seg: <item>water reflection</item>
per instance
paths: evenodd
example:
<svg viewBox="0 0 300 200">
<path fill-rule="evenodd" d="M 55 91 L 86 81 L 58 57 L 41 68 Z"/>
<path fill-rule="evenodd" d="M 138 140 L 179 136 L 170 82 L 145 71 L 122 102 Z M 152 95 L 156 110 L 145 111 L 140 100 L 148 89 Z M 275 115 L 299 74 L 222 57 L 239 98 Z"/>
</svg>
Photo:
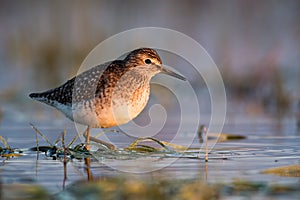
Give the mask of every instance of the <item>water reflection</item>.
<svg viewBox="0 0 300 200">
<path fill-rule="evenodd" d="M 87 180 L 89 181 L 93 180 L 93 178 L 91 170 L 91 159 L 89 156 L 88 158 L 84 158 L 85 168 L 85 169 L 87 176 Z"/>
</svg>

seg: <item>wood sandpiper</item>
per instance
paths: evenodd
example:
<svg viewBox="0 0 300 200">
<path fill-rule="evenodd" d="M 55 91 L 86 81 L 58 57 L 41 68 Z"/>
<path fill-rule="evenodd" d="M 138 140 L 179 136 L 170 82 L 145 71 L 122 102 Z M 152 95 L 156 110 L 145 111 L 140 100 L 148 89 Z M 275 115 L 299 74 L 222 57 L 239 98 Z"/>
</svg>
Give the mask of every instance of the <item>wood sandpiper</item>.
<svg viewBox="0 0 300 200">
<path fill-rule="evenodd" d="M 123 60 L 117 60 L 96 66 L 80 74 L 69 80 L 60 86 L 40 93 L 31 93 L 29 96 L 34 99 L 49 105 L 59 110 L 67 117 L 73 121 L 87 126 L 86 137 L 87 148 L 89 151 L 89 134 L 90 128 L 107 128 L 124 124 L 135 118 L 138 114 L 142 112 L 148 101 L 150 92 L 150 81 L 153 76 L 159 73 L 163 73 L 180 79 L 185 81 L 185 77 L 167 69 L 163 68 L 161 58 L 155 50 L 148 48 L 142 48 L 131 51 Z"/>
</svg>

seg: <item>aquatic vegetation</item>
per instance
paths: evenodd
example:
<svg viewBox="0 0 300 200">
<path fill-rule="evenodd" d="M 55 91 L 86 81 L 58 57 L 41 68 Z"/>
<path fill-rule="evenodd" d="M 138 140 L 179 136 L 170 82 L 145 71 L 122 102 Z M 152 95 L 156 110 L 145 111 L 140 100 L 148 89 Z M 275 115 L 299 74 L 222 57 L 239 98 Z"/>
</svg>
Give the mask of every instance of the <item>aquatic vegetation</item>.
<svg viewBox="0 0 300 200">
<path fill-rule="evenodd" d="M 158 140 L 154 138 L 139 138 L 137 139 L 127 147 L 123 149 L 119 149 L 110 144 L 98 139 L 95 137 L 91 137 L 92 144 L 90 144 L 98 149 L 92 152 L 91 152 L 86 149 L 86 145 L 83 143 L 78 144 L 73 149 L 71 146 L 78 138 L 77 134 L 67 146 L 63 145 L 58 147 L 59 142 L 64 145 L 64 139 L 59 139 L 52 144 L 45 135 L 40 132 L 33 124 L 31 124 L 32 128 L 36 131 L 36 135 L 40 135 L 50 146 L 38 146 L 38 137 L 36 137 L 36 146 L 29 149 L 35 151 L 40 151 L 45 153 L 46 157 L 51 157 L 54 159 L 61 159 L 65 155 L 70 159 L 77 158 L 75 159 L 80 159 L 88 157 L 91 157 L 92 153 L 95 154 L 99 153 L 101 155 L 105 156 L 105 155 L 109 156 L 111 155 L 115 156 L 119 153 L 121 157 L 121 155 L 133 153 L 174 153 L 177 151 L 183 151 L 189 148 L 185 147 Z M 160 147 L 155 147 L 148 145 L 139 143 L 144 142 L 148 141 L 152 141 Z M 65 130 L 62 134 L 62 136 L 66 134 Z"/>
<path fill-rule="evenodd" d="M 32 150 L 30 151 L 44 152 L 46 157 L 50 157 L 54 160 L 59 159 L 59 160 L 64 159 L 71 159 L 75 158 L 80 159 L 88 157 L 91 155 L 89 151 L 85 148 L 85 145 L 81 143 L 77 145 L 73 148 L 71 148 L 71 145 L 77 140 L 78 136 L 77 134 L 66 147 L 65 143 L 64 136 L 66 133 L 65 129 L 62 134 L 61 133 L 62 137 L 58 139 L 52 144 L 45 135 L 38 130 L 33 124 L 30 124 L 35 131 L 36 133 L 36 147 L 33 147 L 28 150 Z M 45 141 L 50 145 L 48 146 L 39 146 L 38 139 L 38 135 L 40 135 L 43 139 Z M 58 146 L 59 143 L 61 143 L 61 146 Z"/>
<path fill-rule="evenodd" d="M 57 139 L 54 143 L 50 142 L 45 135 L 32 124 L 31 125 L 36 133 L 36 147 L 29 148 L 30 150 L 44 152 L 46 156 L 55 159 L 79 159 L 90 158 L 94 156 L 101 158 L 122 159 L 120 160 L 129 159 L 129 160 L 152 155 L 158 157 L 189 158 L 200 159 L 204 157 L 206 162 L 208 161 L 208 148 L 207 144 L 208 140 L 220 142 L 228 141 L 232 140 L 245 139 L 245 137 L 241 135 L 225 134 L 205 133 L 205 140 L 206 144 L 204 153 L 201 148 L 192 148 L 156 139 L 155 137 L 138 138 L 126 147 L 124 148 L 118 148 L 114 145 L 98 139 L 99 136 L 111 132 L 127 135 L 127 134 L 121 131 L 111 130 L 107 130 L 99 133 L 95 136 L 90 138 L 90 145 L 94 147 L 92 151 L 88 151 L 85 143 L 81 143 L 72 148 L 74 142 L 78 139 L 78 135 L 75 136 L 68 145 L 64 145 L 65 142 L 63 138 L 67 131 L 62 132 L 62 137 Z M 38 134 L 50 145 L 48 146 L 38 146 Z M 213 159 L 225 159 L 224 154 L 220 157 L 213 157 Z M 206 156 L 202 156 L 203 153 Z"/>
<path fill-rule="evenodd" d="M 233 134 L 223 133 L 208 133 L 208 140 L 217 140 L 219 142 L 224 142 L 233 140 L 237 140 L 246 139 L 246 136 L 242 135 Z"/>
<path fill-rule="evenodd" d="M 267 174 L 272 174 L 280 176 L 293 177 L 300 177 L 300 165 L 291 165 L 287 166 L 284 166 L 278 167 L 267 169 L 262 171 L 262 173 Z"/>
<path fill-rule="evenodd" d="M 124 176 L 122 177 L 108 177 L 97 179 L 90 181 L 81 181 L 75 182 L 67 187 L 67 189 L 53 196 L 53 199 L 59 200 L 67 198 L 83 199 L 81 198 L 96 199 L 176 199 L 181 199 L 188 200 L 193 199 L 198 200 L 221 199 L 225 197 L 250 197 L 248 196 L 257 197 L 271 197 L 278 194 L 284 195 L 293 194 L 299 194 L 298 187 L 296 186 L 275 185 L 262 182 L 249 181 L 241 179 L 232 181 L 233 182 L 227 184 L 217 183 L 208 183 L 202 180 L 196 179 L 164 179 L 148 180 L 129 177 L 131 176 Z"/>
<path fill-rule="evenodd" d="M 261 182 L 249 181 L 242 179 L 235 180 L 227 184 L 217 183 L 208 183 L 202 180 L 196 179 L 165 179 L 159 178 L 154 180 L 152 179 L 148 179 L 134 178 L 130 176 L 123 176 L 119 177 L 102 177 L 88 181 L 82 180 L 74 182 L 58 193 L 54 194 L 50 194 L 44 187 L 33 184 L 2 184 L 2 199 L 52 199 L 56 200 L 71 199 L 141 199 L 145 200 L 152 199 L 161 199 L 206 200 L 213 199 L 234 198 L 249 197 L 262 199 L 275 197 L 277 195 L 281 195 L 281 197 L 289 197 L 288 195 L 296 196 L 299 195 L 299 186 L 293 185 L 292 186 L 277 184 L 269 184 L 265 182 Z"/>
<path fill-rule="evenodd" d="M 29 184 L 19 184 L 13 183 L 15 184 L 5 184 L 1 185 L 1 199 L 12 200 L 20 199 L 25 200 L 35 200 L 46 199 L 50 199 L 51 196 L 49 194 L 46 190 L 46 189 L 41 186 L 37 185 Z"/>
<path fill-rule="evenodd" d="M 290 199 L 291 196 L 296 195 L 294 196 L 299 196 L 299 185 L 290 185 L 274 184 L 265 182 L 257 181 L 250 181 L 242 179 L 235 179 L 237 180 L 233 180 L 230 184 L 220 186 L 222 191 L 221 192 L 221 196 L 232 196 L 259 197 L 260 200 L 263 197 L 274 197 L 277 195 L 282 195 L 282 197 L 289 197 L 286 199 Z"/>
<path fill-rule="evenodd" d="M 257 192 L 263 189 L 263 188 L 267 186 L 264 183 L 260 182 L 254 182 L 243 180 L 238 179 L 233 181 L 230 187 L 231 187 L 233 193 L 253 192 Z"/>
<path fill-rule="evenodd" d="M 0 147 L 0 156 L 3 157 L 8 158 L 22 156 L 23 151 L 21 149 L 13 148 L 10 147 L 5 139 L 0 135 L 0 139 L 4 146 L 5 147 Z"/>
<path fill-rule="evenodd" d="M 64 140 L 65 130 L 61 132 L 61 137 L 54 142 L 50 142 L 48 138 L 36 127 L 32 124 L 30 124 L 36 133 L 36 146 L 28 149 L 30 150 L 45 153 L 45 156 L 54 159 L 63 160 L 82 159 L 92 157 L 93 154 L 98 157 L 118 159 L 134 159 L 140 157 L 153 155 L 159 157 L 192 158 L 199 159 L 203 153 L 201 149 L 197 148 L 195 149 L 180 145 L 162 141 L 152 137 L 142 138 L 138 138 L 133 142 L 124 148 L 118 148 L 111 144 L 98 139 L 99 136 L 108 132 L 108 131 L 99 134 L 95 137 L 91 137 L 91 145 L 97 148 L 91 152 L 86 149 L 86 143 L 80 143 L 74 146 L 73 144 L 78 138 L 78 134 L 66 145 Z M 22 155 L 23 150 L 16 148 L 11 148 L 3 137 L 0 136 L 0 139 L 5 147 L 0 147 L 0 156 L 8 158 Z M 244 136 L 227 134 L 218 134 L 211 133 L 207 134 L 208 140 L 227 141 L 233 139 L 244 139 Z M 39 146 L 39 141 L 38 136 L 40 136 L 48 145 Z M 206 147 L 205 156 L 206 162 L 208 159 L 208 152 Z M 126 135 L 127 134 L 119 131 L 110 130 L 113 132 Z M 223 157 L 220 159 L 224 159 L 224 155 Z"/>
<path fill-rule="evenodd" d="M 203 182 L 199 182 L 196 180 L 145 180 L 127 177 L 122 177 L 118 178 L 108 178 L 95 180 L 87 182 L 85 181 L 76 182 L 68 187 L 65 191 L 63 191 L 55 196 L 54 199 L 60 200 L 69 197 L 80 199 L 82 198 L 91 199 L 146 199 L 200 199 L 218 199 L 220 192 L 220 188 L 216 185 L 207 184 Z"/>
</svg>

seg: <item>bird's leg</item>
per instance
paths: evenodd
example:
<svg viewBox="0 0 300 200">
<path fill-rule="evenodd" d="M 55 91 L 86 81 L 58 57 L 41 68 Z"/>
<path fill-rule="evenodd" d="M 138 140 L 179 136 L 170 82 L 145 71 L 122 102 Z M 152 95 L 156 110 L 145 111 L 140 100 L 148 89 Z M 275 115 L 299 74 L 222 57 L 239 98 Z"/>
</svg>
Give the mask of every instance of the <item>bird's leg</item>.
<svg viewBox="0 0 300 200">
<path fill-rule="evenodd" d="M 90 150 L 90 127 L 88 126 L 87 128 L 84 137 L 85 135 L 86 148 L 89 152 Z"/>
<path fill-rule="evenodd" d="M 89 152 L 90 150 L 90 141 L 92 141 L 100 144 L 111 150 L 115 150 L 116 148 L 113 144 L 103 141 L 94 137 L 91 137 L 90 134 L 90 128 L 89 125 L 84 134 L 86 146 L 86 148 Z"/>
</svg>

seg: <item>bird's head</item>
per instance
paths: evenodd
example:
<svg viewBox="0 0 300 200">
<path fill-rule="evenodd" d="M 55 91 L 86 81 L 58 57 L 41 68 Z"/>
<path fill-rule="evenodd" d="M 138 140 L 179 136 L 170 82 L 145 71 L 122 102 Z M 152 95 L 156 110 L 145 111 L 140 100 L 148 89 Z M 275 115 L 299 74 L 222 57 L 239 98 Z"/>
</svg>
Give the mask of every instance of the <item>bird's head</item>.
<svg viewBox="0 0 300 200">
<path fill-rule="evenodd" d="M 186 78 L 170 70 L 165 68 L 162 66 L 162 62 L 160 57 L 156 51 L 150 48 L 141 48 L 139 49 L 133 50 L 133 51 L 129 53 L 125 59 L 126 65 L 126 66 L 131 68 L 135 68 L 143 72 L 143 73 L 147 73 L 151 76 L 153 76 L 158 73 L 163 73 L 177 78 L 182 80 L 186 80 Z"/>
</svg>

